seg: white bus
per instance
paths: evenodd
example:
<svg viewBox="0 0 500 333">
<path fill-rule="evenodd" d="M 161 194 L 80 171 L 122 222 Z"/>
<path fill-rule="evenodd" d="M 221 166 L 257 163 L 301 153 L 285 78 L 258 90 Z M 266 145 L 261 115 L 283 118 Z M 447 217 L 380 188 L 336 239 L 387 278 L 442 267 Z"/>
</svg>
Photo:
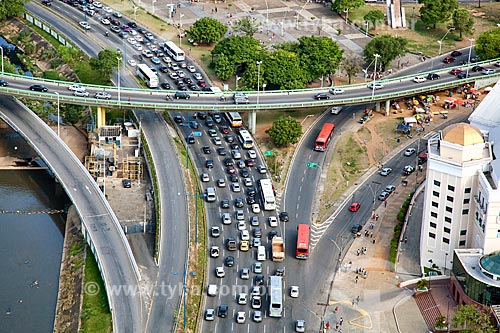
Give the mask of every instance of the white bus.
<svg viewBox="0 0 500 333">
<path fill-rule="evenodd" d="M 231 127 L 241 127 L 243 124 L 242 118 L 238 112 L 226 112 L 225 115 Z"/>
<path fill-rule="evenodd" d="M 168 41 L 164 43 L 164 50 L 173 60 L 178 61 L 184 61 L 185 59 L 185 55 L 184 51 L 173 42 L 172 41 Z"/>
<path fill-rule="evenodd" d="M 248 131 L 244 129 L 240 129 L 238 134 L 238 138 L 241 144 L 245 149 L 249 149 L 253 148 L 254 145 L 252 137 L 249 131 Z"/>
<path fill-rule="evenodd" d="M 270 276 L 269 283 L 269 317 L 282 317 L 283 313 L 283 282 L 281 276 Z"/>
<path fill-rule="evenodd" d="M 276 209 L 276 205 L 274 191 L 273 186 L 271 180 L 266 178 L 267 179 L 263 179 L 259 180 L 259 184 L 261 195 L 262 201 L 262 205 L 264 210 L 274 210 Z"/>
<path fill-rule="evenodd" d="M 144 80 L 149 88 L 158 88 L 159 82 L 158 76 L 145 64 L 138 64 L 136 67 L 136 74 L 143 80 Z"/>
</svg>

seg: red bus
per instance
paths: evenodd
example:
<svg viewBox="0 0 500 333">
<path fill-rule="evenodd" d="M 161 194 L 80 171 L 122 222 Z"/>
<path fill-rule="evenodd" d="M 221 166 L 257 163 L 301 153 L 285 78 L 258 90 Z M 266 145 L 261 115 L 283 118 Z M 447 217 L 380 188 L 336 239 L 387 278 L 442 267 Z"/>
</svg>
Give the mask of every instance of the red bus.
<svg viewBox="0 0 500 333">
<path fill-rule="evenodd" d="M 297 229 L 297 239 L 296 258 L 299 259 L 307 259 L 309 255 L 309 225 L 307 224 L 298 224 Z"/>
<path fill-rule="evenodd" d="M 325 123 L 315 142 L 314 150 L 317 151 L 325 151 L 333 135 L 335 125 L 330 123 Z"/>
</svg>

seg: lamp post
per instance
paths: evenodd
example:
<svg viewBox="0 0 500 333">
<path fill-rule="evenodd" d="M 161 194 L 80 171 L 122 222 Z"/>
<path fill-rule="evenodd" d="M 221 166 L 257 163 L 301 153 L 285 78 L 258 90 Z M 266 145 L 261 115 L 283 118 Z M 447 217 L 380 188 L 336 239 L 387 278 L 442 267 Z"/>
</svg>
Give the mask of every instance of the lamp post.
<svg viewBox="0 0 500 333">
<path fill-rule="evenodd" d="M 300 126 L 302 126 L 304 122 L 305 122 L 307 118 L 316 116 L 312 114 L 308 114 L 310 115 L 306 115 L 306 117 L 302 120 L 300 124 L 302 125 Z"/>
<path fill-rule="evenodd" d="M 152 0 L 152 11 L 153 15 L 155 12 L 154 5 L 157 0 Z"/>
<path fill-rule="evenodd" d="M 58 92 L 54 92 L 57 96 L 57 136 L 60 137 L 60 96 Z"/>
<path fill-rule="evenodd" d="M 186 330 L 187 320 L 187 313 L 186 315 L 187 307 L 186 305 L 187 301 L 186 297 L 187 281 L 187 262 L 185 262 L 184 268 L 183 285 L 184 303 L 184 308 L 183 312 L 184 314 L 183 318 L 184 322 L 184 330 Z"/>
<path fill-rule="evenodd" d="M 235 85 L 236 83 L 235 90 L 238 90 L 238 81 L 243 77 L 239 77 L 237 74 L 236 76 L 236 80 Z"/>
<path fill-rule="evenodd" d="M 365 36 L 369 36 L 368 35 L 369 22 L 367 21 L 366 20 L 364 25 L 366 26 L 365 32 Z"/>
<path fill-rule="evenodd" d="M 258 69 L 258 76 L 257 93 L 257 100 L 256 105 L 257 103 L 257 108 L 258 110 L 259 100 L 260 84 L 260 67 L 262 63 L 262 61 L 258 61 L 256 62 Z"/>
<path fill-rule="evenodd" d="M 374 97 L 375 90 L 375 86 L 377 71 L 377 60 L 380 55 L 378 54 L 374 54 L 375 60 L 374 74 L 372 90 L 372 100 Z"/>
<path fill-rule="evenodd" d="M 182 17 L 184 17 L 184 14 L 180 13 L 179 18 L 180 16 L 179 21 L 179 28 L 182 28 Z"/>
<path fill-rule="evenodd" d="M 4 72 L 4 50 L 2 46 L 0 46 L 1 56 L 1 71 L 3 75 Z"/>
<path fill-rule="evenodd" d="M 122 59 L 121 57 L 117 57 L 117 76 L 118 94 L 118 102 L 119 106 L 121 102 L 121 98 L 120 81 L 120 62 Z"/>
<path fill-rule="evenodd" d="M 469 52 L 468 57 L 466 73 L 466 79 L 468 76 L 469 70 L 469 66 L 470 62 L 472 49 L 474 40 L 473 38 L 469 38 L 470 44 Z"/>
<path fill-rule="evenodd" d="M 281 37 L 284 37 L 284 22 L 283 21 L 279 22 L 279 23 L 281 27 Z"/>
<path fill-rule="evenodd" d="M 441 55 L 442 43 L 442 42 L 446 37 L 450 31 L 454 31 L 456 29 L 453 27 L 449 28 L 448 30 L 442 38 L 438 41 L 439 47 L 439 55 Z"/>
<path fill-rule="evenodd" d="M 371 191 L 373 196 L 372 205 L 372 211 L 373 211 L 375 207 L 376 197 L 377 187 L 382 184 L 373 180 L 369 185 L 370 191 Z M 374 189 L 372 188 L 372 184 L 376 185 Z"/>
<path fill-rule="evenodd" d="M 84 1 L 84 22 L 87 22 L 86 13 L 87 15 L 87 1 Z M 87 32 L 87 29 L 84 29 L 85 32 Z"/>
<path fill-rule="evenodd" d="M 105 151 L 103 147 L 100 147 L 100 151 L 101 149 L 103 153 L 103 194 L 106 199 L 106 156 Z"/>
<path fill-rule="evenodd" d="M 187 197 L 194 197 L 195 199 L 195 239 L 197 245 L 198 243 L 198 200 L 199 198 L 203 198 L 206 196 L 203 194 L 199 194 L 198 192 L 198 188 L 196 188 L 196 190 L 195 194 L 186 194 Z"/>
<path fill-rule="evenodd" d="M 445 257 L 444 268 L 444 273 L 446 276 L 447 263 L 447 259 L 448 253 L 445 253 Z"/>
<path fill-rule="evenodd" d="M 431 265 L 431 267 L 428 274 L 429 276 L 429 291 L 431 288 L 431 280 L 432 274 L 431 274 L 433 267 L 432 268 L 433 263 L 433 259 L 429 259 L 428 261 Z"/>
</svg>

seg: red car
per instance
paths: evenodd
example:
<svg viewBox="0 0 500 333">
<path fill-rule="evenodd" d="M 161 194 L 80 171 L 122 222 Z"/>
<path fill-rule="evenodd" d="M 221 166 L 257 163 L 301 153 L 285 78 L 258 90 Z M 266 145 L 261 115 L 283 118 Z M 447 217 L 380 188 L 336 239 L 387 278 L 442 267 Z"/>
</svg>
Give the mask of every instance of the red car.
<svg viewBox="0 0 500 333">
<path fill-rule="evenodd" d="M 360 207 L 360 203 L 356 202 L 352 203 L 349 207 L 349 211 L 353 212 L 357 212 L 358 211 Z"/>
<path fill-rule="evenodd" d="M 450 56 L 448 56 L 444 58 L 443 61 L 445 63 L 451 63 L 455 61 L 455 58 Z"/>
<path fill-rule="evenodd" d="M 198 82 L 197 82 L 199 86 L 203 88 L 206 87 L 206 82 L 203 80 L 198 80 Z"/>
<path fill-rule="evenodd" d="M 234 166 L 230 165 L 231 166 L 227 166 L 227 173 L 230 174 L 235 174 L 236 172 L 236 168 L 235 170 Z"/>
<path fill-rule="evenodd" d="M 221 126 L 220 129 L 221 133 L 226 134 L 230 133 L 229 132 L 229 127 L 227 126 Z"/>
<path fill-rule="evenodd" d="M 455 68 L 451 70 L 450 73 L 450 74 L 455 75 L 456 75 L 462 72 L 462 70 L 458 68 Z"/>
</svg>

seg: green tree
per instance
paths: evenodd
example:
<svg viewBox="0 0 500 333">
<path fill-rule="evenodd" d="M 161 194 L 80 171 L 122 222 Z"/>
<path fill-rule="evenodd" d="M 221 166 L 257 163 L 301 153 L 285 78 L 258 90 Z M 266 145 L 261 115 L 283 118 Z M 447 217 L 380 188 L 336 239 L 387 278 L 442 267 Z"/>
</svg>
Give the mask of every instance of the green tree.
<svg viewBox="0 0 500 333">
<path fill-rule="evenodd" d="M 251 62 L 247 64 L 246 69 L 243 73 L 242 78 L 242 82 L 247 89 L 254 89 L 256 90 L 258 82 L 258 68 L 256 62 Z M 262 79 L 262 74 L 263 70 L 261 67 L 261 81 Z"/>
<path fill-rule="evenodd" d="M 7 0 L 5 1 L 0 1 L 0 20 L 3 20 L 7 18 L 12 17 L 20 16 L 24 11 L 24 6 L 27 1 L 28 0 Z"/>
<path fill-rule="evenodd" d="M 98 71 L 105 76 L 109 77 L 113 71 L 117 68 L 118 64 L 118 58 L 122 58 L 121 54 L 114 49 L 106 49 L 99 52 L 98 57 L 90 59 L 90 64 L 92 68 Z"/>
<path fill-rule="evenodd" d="M 378 23 L 383 23 L 385 18 L 385 17 L 384 13 L 380 10 L 372 10 L 363 16 L 363 19 L 367 22 L 371 23 L 374 28 L 377 24 Z"/>
<path fill-rule="evenodd" d="M 419 3 L 424 5 L 420 9 L 420 13 L 422 22 L 427 25 L 431 26 L 435 29 L 437 23 L 444 23 L 448 21 L 453 13 L 458 7 L 458 3 L 457 0 L 419 0 Z"/>
<path fill-rule="evenodd" d="M 212 52 L 213 55 L 218 55 L 223 54 L 227 56 L 231 64 L 235 66 L 241 64 L 254 62 L 261 57 L 262 50 L 259 41 L 253 38 L 244 36 L 231 36 L 220 41 L 214 48 Z"/>
<path fill-rule="evenodd" d="M 85 112 L 86 108 L 85 106 L 76 105 L 68 104 L 62 104 L 61 103 L 60 108 L 61 115 L 65 122 L 68 123 L 72 124 L 76 124 L 80 123 L 88 118 L 88 114 Z"/>
<path fill-rule="evenodd" d="M 452 320 L 454 328 L 460 327 L 460 332 L 471 333 L 492 333 L 496 332 L 494 327 L 490 316 L 486 313 L 481 311 L 473 305 L 464 305 L 458 307 Z"/>
<path fill-rule="evenodd" d="M 261 83 L 266 82 L 270 89 L 278 89 L 282 90 L 291 89 L 298 89 L 305 88 L 306 78 L 306 73 L 301 63 L 300 58 L 297 54 L 285 50 L 279 49 L 269 55 L 267 59 L 263 62 L 261 70 Z"/>
<path fill-rule="evenodd" d="M 364 5 L 365 4 L 364 0 L 336 0 L 331 4 L 331 9 L 337 12 L 344 12 L 344 11 L 353 9 L 358 8 Z"/>
<path fill-rule="evenodd" d="M 220 79 L 225 81 L 226 80 L 234 74 L 235 68 L 230 62 L 228 58 L 228 57 L 223 54 L 220 54 L 215 64 L 215 73 Z"/>
<path fill-rule="evenodd" d="M 73 64 L 77 61 L 79 60 L 83 53 L 79 50 L 76 48 L 72 47 L 72 48 L 62 45 L 58 47 L 57 51 L 63 61 L 68 64 Z"/>
<path fill-rule="evenodd" d="M 348 77 L 349 83 L 350 85 L 351 83 L 352 77 L 354 77 L 358 72 L 362 70 L 363 60 L 361 56 L 355 53 L 351 52 L 349 52 L 342 60 L 341 64 L 340 65 L 341 70 L 345 72 Z"/>
<path fill-rule="evenodd" d="M 191 27 L 188 32 L 192 39 L 199 43 L 207 44 L 211 44 L 220 40 L 224 35 L 227 31 L 228 27 L 217 20 L 207 17 L 203 17 L 195 22 Z"/>
<path fill-rule="evenodd" d="M 249 37 L 253 37 L 253 36 L 262 24 L 258 23 L 257 24 L 256 18 L 245 17 L 241 19 L 237 21 L 236 21 L 233 27 L 234 32 L 238 33 L 242 33 L 246 36 Z"/>
<path fill-rule="evenodd" d="M 299 139 L 302 134 L 302 128 L 300 123 L 288 115 L 287 117 L 281 117 L 273 122 L 272 127 L 265 132 L 270 136 L 276 146 L 281 147 L 287 146 L 292 143 L 297 143 Z"/>
<path fill-rule="evenodd" d="M 382 36 L 373 38 L 366 46 L 364 50 L 364 55 L 366 63 L 371 63 L 374 59 L 374 54 L 379 54 L 380 56 L 378 60 L 377 67 L 381 66 L 385 67 L 391 62 L 399 56 L 404 56 L 407 51 L 408 39 L 401 37 L 395 37 L 388 35 L 382 35 Z"/>
<path fill-rule="evenodd" d="M 500 29 L 497 28 L 481 33 L 478 38 L 477 37 L 474 49 L 476 54 L 479 58 L 483 60 L 492 59 L 500 57 Z"/>
<path fill-rule="evenodd" d="M 453 21 L 453 26 L 460 34 L 460 38 L 462 38 L 462 34 L 469 35 L 473 33 L 474 27 L 474 20 L 470 13 L 467 9 L 463 8 L 462 8 L 455 10 L 452 17 Z"/>
</svg>

